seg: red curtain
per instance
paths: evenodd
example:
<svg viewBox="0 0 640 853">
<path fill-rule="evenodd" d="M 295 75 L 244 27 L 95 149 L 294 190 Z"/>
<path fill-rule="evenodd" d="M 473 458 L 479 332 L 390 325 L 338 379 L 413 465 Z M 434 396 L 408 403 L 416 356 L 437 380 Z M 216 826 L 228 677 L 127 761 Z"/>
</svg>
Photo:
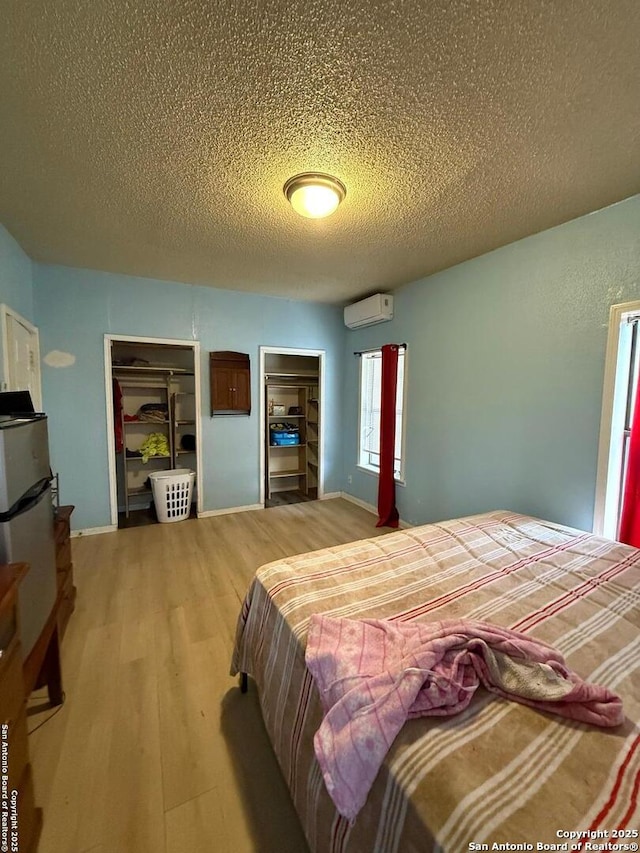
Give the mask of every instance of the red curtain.
<svg viewBox="0 0 640 853">
<path fill-rule="evenodd" d="M 378 497 L 378 511 L 379 519 L 376 526 L 398 527 L 399 515 L 395 503 L 395 490 L 394 467 L 396 407 L 398 352 L 399 348 L 396 344 L 389 344 L 382 347 L 381 411 L 380 422 L 380 467 Z"/>
<path fill-rule="evenodd" d="M 640 380 L 637 388 L 630 434 L 626 476 L 624 487 L 623 505 L 620 524 L 619 540 L 636 547 L 640 547 Z"/>
</svg>

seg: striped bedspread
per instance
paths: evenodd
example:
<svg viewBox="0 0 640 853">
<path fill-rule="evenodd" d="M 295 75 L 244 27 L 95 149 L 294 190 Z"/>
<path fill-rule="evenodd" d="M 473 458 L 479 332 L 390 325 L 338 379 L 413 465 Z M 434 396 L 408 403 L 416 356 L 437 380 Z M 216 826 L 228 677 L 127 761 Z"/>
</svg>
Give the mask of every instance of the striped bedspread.
<svg viewBox="0 0 640 853">
<path fill-rule="evenodd" d="M 488 850 L 495 849 L 568 849 L 582 838 L 590 844 L 637 845 L 599 849 L 637 849 L 640 808 L 640 550 L 562 526 L 507 512 L 494 512 L 393 533 L 268 564 L 257 572 L 240 614 L 231 674 L 247 671 L 256 681 L 266 726 L 312 851 L 361 853 Z M 626 718 L 622 726 L 606 731 L 555 717 L 479 692 L 466 710 L 455 717 L 409 720 L 393 743 L 363 808 L 352 825 L 337 813 L 325 789 L 313 750 L 313 736 L 322 719 L 318 696 L 303 659 L 310 615 L 321 612 L 343 617 L 406 620 L 474 619 L 512 628 L 557 647 L 570 667 L 586 680 L 608 687 L 622 697 Z"/>
</svg>

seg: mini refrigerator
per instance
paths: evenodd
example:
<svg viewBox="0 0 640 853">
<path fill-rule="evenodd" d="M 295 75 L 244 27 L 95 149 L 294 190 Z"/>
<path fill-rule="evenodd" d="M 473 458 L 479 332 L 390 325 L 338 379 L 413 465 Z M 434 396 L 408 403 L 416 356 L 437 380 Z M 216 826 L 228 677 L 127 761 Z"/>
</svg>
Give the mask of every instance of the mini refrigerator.
<svg viewBox="0 0 640 853">
<path fill-rule="evenodd" d="M 57 593 L 54 529 L 54 513 L 51 492 L 51 472 L 49 464 L 47 422 L 46 415 L 34 415 L 0 418 L 0 563 L 25 562 L 29 564 L 29 570 L 20 587 L 19 604 L 20 633 L 23 655 L 25 659 L 32 650 L 54 607 Z"/>
</svg>

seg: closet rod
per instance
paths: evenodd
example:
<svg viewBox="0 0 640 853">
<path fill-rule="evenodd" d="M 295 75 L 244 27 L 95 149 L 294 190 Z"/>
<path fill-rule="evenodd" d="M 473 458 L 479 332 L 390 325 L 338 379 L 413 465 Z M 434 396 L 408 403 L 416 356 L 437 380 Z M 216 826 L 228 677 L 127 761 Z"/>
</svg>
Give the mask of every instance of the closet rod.
<svg viewBox="0 0 640 853">
<path fill-rule="evenodd" d="M 367 353 L 379 351 L 382 347 L 374 347 L 369 349 L 361 351 L 354 351 L 353 355 L 360 356 Z M 400 343 L 402 344 L 397 344 L 398 348 L 402 348 L 407 349 L 408 346 L 407 343 Z"/>
</svg>

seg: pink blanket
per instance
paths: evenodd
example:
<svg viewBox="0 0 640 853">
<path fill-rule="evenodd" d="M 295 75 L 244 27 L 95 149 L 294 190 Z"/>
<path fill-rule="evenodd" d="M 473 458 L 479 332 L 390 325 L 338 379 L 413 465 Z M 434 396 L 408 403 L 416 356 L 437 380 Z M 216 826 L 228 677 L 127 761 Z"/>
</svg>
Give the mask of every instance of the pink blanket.
<svg viewBox="0 0 640 853">
<path fill-rule="evenodd" d="M 552 647 L 511 630 L 478 621 L 453 620 L 427 623 L 399 623 L 387 621 L 339 619 L 313 614 L 307 642 L 306 663 L 318 687 L 325 717 L 314 738 L 315 751 L 328 791 L 340 813 L 353 821 L 364 802 L 387 752 L 407 718 L 431 715 L 452 715 L 466 708 L 480 684 L 501 696 L 535 708 L 599 726 L 617 726 L 624 720 L 621 699 L 603 687 L 588 684 L 566 667 L 563 657 Z"/>
</svg>

